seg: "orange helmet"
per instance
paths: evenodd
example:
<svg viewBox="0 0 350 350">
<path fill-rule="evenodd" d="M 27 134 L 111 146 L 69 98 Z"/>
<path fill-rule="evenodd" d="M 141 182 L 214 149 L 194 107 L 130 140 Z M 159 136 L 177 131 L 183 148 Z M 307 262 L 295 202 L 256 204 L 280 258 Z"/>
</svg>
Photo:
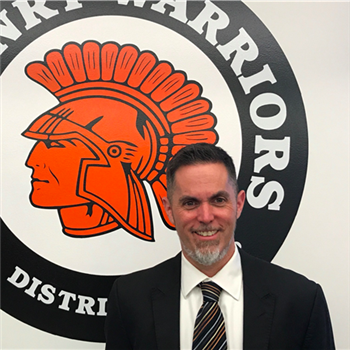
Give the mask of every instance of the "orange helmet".
<svg viewBox="0 0 350 350">
<path fill-rule="evenodd" d="M 59 103 L 56 107 L 41 115 L 23 132 L 24 136 L 37 140 L 50 141 L 69 139 L 79 139 L 91 151 L 94 156 L 82 160 L 76 186 L 76 195 L 89 201 L 90 205 L 58 207 L 64 232 L 76 236 L 89 236 L 105 233 L 121 227 L 130 233 L 142 239 L 153 241 L 153 228 L 150 204 L 144 182 L 148 182 L 154 194 L 159 211 L 165 225 L 173 228 L 162 206 L 162 197 L 166 196 L 166 165 L 170 158 L 181 148 L 187 144 L 199 142 L 216 143 L 218 138 L 214 129 L 216 122 L 215 116 L 211 113 L 211 103 L 201 96 L 201 87 L 197 82 L 188 82 L 185 73 L 174 70 L 169 62 L 159 61 L 154 53 L 147 51 L 140 52 L 137 47 L 130 45 L 120 46 L 112 41 L 102 45 L 91 40 L 83 44 L 69 43 L 60 51 L 54 50 L 47 53 L 44 62 L 32 62 L 26 68 L 26 72 L 29 77 L 45 87 L 58 98 Z M 91 204 L 97 214 L 97 219 L 91 221 Z"/>
</svg>

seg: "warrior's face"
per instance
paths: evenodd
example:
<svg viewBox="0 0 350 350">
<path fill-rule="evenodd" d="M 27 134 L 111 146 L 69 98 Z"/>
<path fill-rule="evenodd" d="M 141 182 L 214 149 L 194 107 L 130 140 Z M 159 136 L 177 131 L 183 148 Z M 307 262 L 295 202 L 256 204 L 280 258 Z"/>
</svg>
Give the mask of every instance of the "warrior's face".
<svg viewBox="0 0 350 350">
<path fill-rule="evenodd" d="M 63 139 L 55 141 L 38 141 L 35 145 L 30 153 L 25 165 L 33 169 L 32 178 L 32 191 L 30 197 L 32 204 L 38 207 L 53 208 L 63 207 L 77 205 L 89 202 L 81 197 L 77 196 L 77 186 L 80 167 L 82 159 L 93 158 L 92 152 L 78 139 Z"/>
</svg>

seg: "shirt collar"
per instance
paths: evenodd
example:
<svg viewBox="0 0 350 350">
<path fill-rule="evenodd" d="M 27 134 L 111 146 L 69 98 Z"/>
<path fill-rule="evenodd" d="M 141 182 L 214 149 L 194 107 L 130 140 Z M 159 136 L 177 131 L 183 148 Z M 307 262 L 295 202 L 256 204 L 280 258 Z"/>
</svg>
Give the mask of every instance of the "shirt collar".
<svg viewBox="0 0 350 350">
<path fill-rule="evenodd" d="M 185 299 L 188 295 L 201 281 L 210 280 L 214 282 L 219 285 L 222 289 L 232 296 L 234 299 L 239 300 L 241 292 L 242 280 L 242 272 L 240 255 L 238 249 L 237 245 L 234 253 L 230 260 L 227 263 L 217 274 L 210 278 L 204 274 L 191 264 L 182 253 L 181 280 L 181 291 Z"/>
</svg>

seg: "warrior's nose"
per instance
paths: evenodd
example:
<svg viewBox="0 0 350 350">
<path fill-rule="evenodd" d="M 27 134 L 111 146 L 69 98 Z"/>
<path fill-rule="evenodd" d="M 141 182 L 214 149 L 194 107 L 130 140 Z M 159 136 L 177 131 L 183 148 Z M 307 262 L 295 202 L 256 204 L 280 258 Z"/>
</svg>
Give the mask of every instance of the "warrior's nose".
<svg viewBox="0 0 350 350">
<path fill-rule="evenodd" d="M 45 159 L 45 155 L 47 148 L 44 142 L 40 141 L 36 143 L 36 144 L 32 149 L 29 155 L 25 164 L 26 166 L 34 169 L 35 168 L 41 167 L 45 168 L 46 166 Z"/>
</svg>

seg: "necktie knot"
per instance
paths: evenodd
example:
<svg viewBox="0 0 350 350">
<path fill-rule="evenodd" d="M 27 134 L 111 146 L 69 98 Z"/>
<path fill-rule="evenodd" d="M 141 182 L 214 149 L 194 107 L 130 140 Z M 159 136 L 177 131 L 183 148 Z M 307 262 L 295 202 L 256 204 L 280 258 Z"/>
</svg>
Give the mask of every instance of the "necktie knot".
<svg viewBox="0 0 350 350">
<path fill-rule="evenodd" d="M 222 288 L 220 287 L 215 283 L 211 281 L 207 282 L 201 282 L 199 286 L 201 287 L 203 296 L 203 302 L 218 302 Z"/>
</svg>

